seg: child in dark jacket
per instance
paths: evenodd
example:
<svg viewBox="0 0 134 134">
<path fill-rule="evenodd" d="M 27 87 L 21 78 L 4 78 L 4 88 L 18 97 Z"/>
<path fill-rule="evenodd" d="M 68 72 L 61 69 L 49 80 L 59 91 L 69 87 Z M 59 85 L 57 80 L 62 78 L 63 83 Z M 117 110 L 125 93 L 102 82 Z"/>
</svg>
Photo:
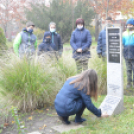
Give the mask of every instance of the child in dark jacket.
<svg viewBox="0 0 134 134">
<path fill-rule="evenodd" d="M 91 100 L 92 96 L 96 101 L 97 99 L 97 75 L 95 71 L 91 69 L 92 70 L 87 70 L 76 76 L 74 76 L 68 79 L 64 84 L 62 88 L 57 95 L 55 101 L 55 108 L 60 119 L 66 124 L 70 124 L 70 121 L 69 123 L 68 119 L 70 115 L 75 115 L 76 113 L 75 122 L 77 123 L 81 123 L 84 121 L 86 121 L 87 120 L 81 117 L 85 108 L 86 108 L 92 112 L 94 114 L 99 117 L 104 116 L 108 116 L 106 115 L 102 115 L 101 110 L 102 109 L 97 109 L 93 104 Z"/>
<path fill-rule="evenodd" d="M 47 34 L 44 39 L 42 43 L 38 46 L 38 52 L 39 56 L 42 52 L 47 52 L 52 51 L 51 44 L 51 35 L 49 34 Z"/>
</svg>

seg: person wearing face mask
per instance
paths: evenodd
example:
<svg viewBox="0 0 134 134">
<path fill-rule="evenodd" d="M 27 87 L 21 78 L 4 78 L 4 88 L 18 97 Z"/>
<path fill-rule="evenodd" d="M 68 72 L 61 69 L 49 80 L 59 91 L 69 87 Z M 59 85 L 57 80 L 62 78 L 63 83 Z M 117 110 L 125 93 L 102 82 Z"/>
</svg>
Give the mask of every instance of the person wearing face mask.
<svg viewBox="0 0 134 134">
<path fill-rule="evenodd" d="M 51 42 L 52 44 L 51 39 L 51 34 L 50 33 L 46 33 L 44 40 L 40 45 L 39 43 L 38 50 L 38 55 L 39 55 L 45 52 L 48 54 L 50 53 L 47 53 L 54 50 L 52 48 L 51 45 L 52 47 Z"/>
<path fill-rule="evenodd" d="M 35 35 L 33 34 L 33 30 L 35 26 L 33 22 L 30 21 L 26 23 L 26 28 L 23 29 L 17 36 L 14 41 L 13 46 L 13 47 L 15 54 L 21 58 L 23 58 L 25 56 L 28 58 L 32 56 L 33 56 L 34 52 L 35 53 L 37 46 L 37 39 Z"/>
<path fill-rule="evenodd" d="M 106 27 L 114 27 L 112 23 L 112 19 L 113 18 L 109 17 L 105 20 L 105 27 L 100 33 L 98 38 L 97 47 L 97 53 L 99 58 L 101 58 L 102 56 L 102 58 L 105 62 L 106 52 Z"/>
<path fill-rule="evenodd" d="M 50 40 L 51 38 L 49 45 L 49 49 L 46 51 L 49 51 L 50 54 L 50 51 L 52 56 L 53 54 L 56 58 L 57 59 L 62 56 L 63 48 L 63 46 L 60 35 L 56 32 L 56 23 L 54 22 L 50 22 L 49 27 L 49 31 L 45 32 L 44 35 L 43 42 L 45 46 L 46 42 L 46 38 L 49 34 L 50 36 Z"/>
<path fill-rule="evenodd" d="M 133 87 L 134 89 L 134 19 L 132 18 L 131 18 L 127 20 L 126 25 L 127 28 L 125 32 L 123 32 L 122 41 L 123 46 L 124 46 L 123 50 L 123 54 L 125 59 L 127 72 L 127 84 L 126 89 L 129 89 Z"/>
<path fill-rule="evenodd" d="M 90 33 L 84 26 L 85 24 L 83 19 L 82 18 L 78 18 L 76 21 L 76 28 L 72 33 L 70 41 L 70 44 L 73 50 L 73 57 L 75 60 L 77 68 L 77 72 L 79 73 L 84 70 L 87 70 L 88 68 L 88 61 L 90 57 L 90 51 L 89 51 L 91 43 L 92 43 L 92 39 Z"/>
</svg>

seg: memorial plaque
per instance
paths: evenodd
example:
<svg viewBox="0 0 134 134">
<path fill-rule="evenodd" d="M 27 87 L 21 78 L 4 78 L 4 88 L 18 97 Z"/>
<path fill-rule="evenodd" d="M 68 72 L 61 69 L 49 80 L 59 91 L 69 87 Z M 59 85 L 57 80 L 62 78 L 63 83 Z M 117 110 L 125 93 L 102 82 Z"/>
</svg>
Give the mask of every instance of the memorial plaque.
<svg viewBox="0 0 134 134">
<path fill-rule="evenodd" d="M 108 115 L 117 114 L 121 113 L 123 110 L 123 82 L 122 65 L 122 42 L 121 29 L 118 27 L 112 27 L 114 28 L 107 27 L 106 30 L 106 35 L 107 53 L 107 95 L 103 102 L 102 103 L 100 107 L 102 111 L 103 112 L 107 112 Z"/>
<path fill-rule="evenodd" d="M 107 33 L 109 34 L 107 36 L 108 42 L 107 46 L 108 44 L 108 58 L 109 62 L 114 63 L 120 63 L 120 30 L 118 29 L 108 29 Z"/>
</svg>

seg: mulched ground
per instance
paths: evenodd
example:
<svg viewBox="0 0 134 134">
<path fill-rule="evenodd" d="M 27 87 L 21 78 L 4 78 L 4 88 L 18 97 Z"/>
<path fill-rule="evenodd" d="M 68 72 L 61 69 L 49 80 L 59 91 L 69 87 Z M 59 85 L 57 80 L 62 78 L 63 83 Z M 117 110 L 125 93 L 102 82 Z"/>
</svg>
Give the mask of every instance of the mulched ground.
<svg viewBox="0 0 134 134">
<path fill-rule="evenodd" d="M 59 120 L 55 110 L 53 107 L 50 107 L 50 108 L 38 110 L 33 111 L 35 112 L 29 113 L 22 113 L 19 115 L 20 119 L 21 122 L 22 120 L 25 124 L 26 129 L 25 127 L 25 129 L 26 133 L 35 132 L 33 131 L 38 131 L 43 134 L 59 134 L 51 128 L 51 127 L 61 124 L 61 121 Z M 0 131 L 3 131 L 0 134 L 18 134 L 17 126 L 14 121 L 12 117 L 9 117 L 8 120 L 8 124 L 5 124 L 5 125 L 3 128 L 4 122 L 5 119 L 0 117 Z"/>
</svg>

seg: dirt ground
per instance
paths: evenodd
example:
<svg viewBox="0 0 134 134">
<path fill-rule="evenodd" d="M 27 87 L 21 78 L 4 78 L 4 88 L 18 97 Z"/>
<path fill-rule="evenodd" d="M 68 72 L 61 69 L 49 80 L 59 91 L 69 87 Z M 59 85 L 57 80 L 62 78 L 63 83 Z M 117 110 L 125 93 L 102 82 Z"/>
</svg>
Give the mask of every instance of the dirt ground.
<svg viewBox="0 0 134 134">
<path fill-rule="evenodd" d="M 22 113 L 19 115 L 20 119 L 20 121 L 23 121 L 25 125 L 25 132 L 28 133 L 36 131 L 40 132 L 42 134 L 59 134 L 50 127 L 56 126 L 62 123 L 58 118 L 58 117 L 54 108 L 55 107 L 50 107 L 48 108 L 38 110 L 40 109 L 38 109 L 30 113 Z M 7 127 L 2 127 L 1 123 L 2 125 L 4 122 L 4 118 L 1 118 L 0 121 L 0 134 L 18 134 L 17 126 L 14 121 L 12 117 L 10 117 L 9 116 L 8 121 Z"/>
</svg>

